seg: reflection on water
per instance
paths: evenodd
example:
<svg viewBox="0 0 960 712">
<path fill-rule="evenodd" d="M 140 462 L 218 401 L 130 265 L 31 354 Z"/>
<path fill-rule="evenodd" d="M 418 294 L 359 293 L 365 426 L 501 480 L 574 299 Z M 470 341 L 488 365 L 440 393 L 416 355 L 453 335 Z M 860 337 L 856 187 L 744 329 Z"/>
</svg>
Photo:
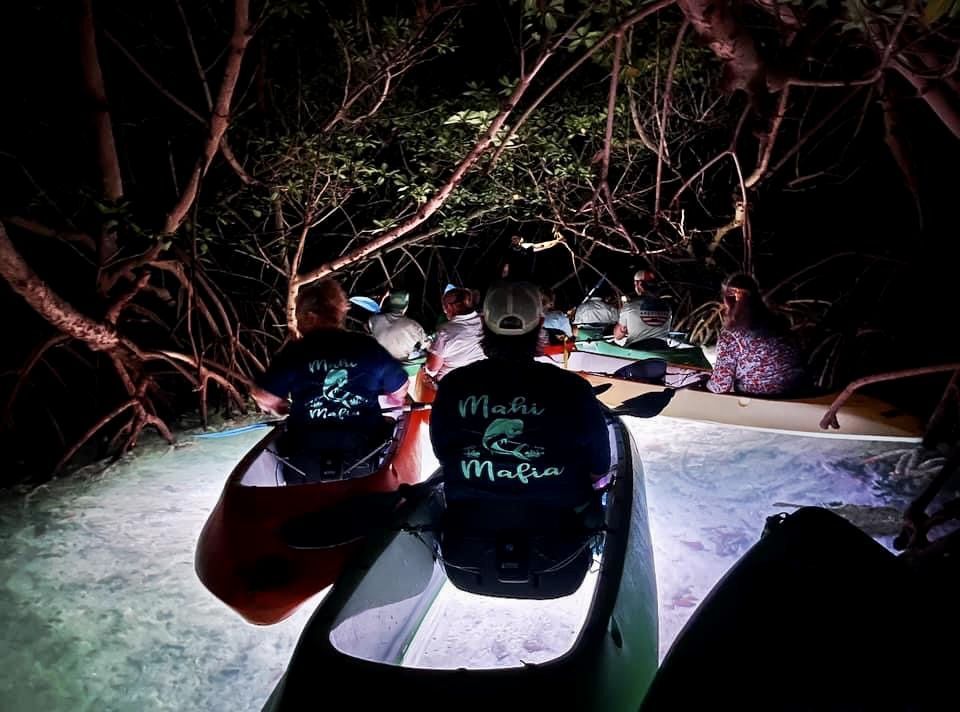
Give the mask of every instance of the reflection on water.
<svg viewBox="0 0 960 712">
<path fill-rule="evenodd" d="M 298 636 L 316 600 L 283 623 L 269 628 L 252 627 L 207 592 L 193 574 L 193 547 L 231 467 L 263 434 L 255 432 L 175 449 L 146 450 L 99 477 L 51 483 L 28 498 L 9 497 L 0 502 L 0 674 L 0 708 L 14 710 L 259 710 L 286 666 Z M 889 443 L 802 438 L 660 418 L 628 421 L 644 461 L 659 594 L 661 652 L 665 650 L 711 587 L 759 535 L 766 516 L 804 504 L 855 505 L 901 509 L 929 479 L 937 465 L 931 454 Z M 464 635 L 486 636 L 490 641 L 483 655 L 510 661 L 537 653 L 526 648 L 559 649 L 552 620 L 523 617 L 524 634 L 510 637 L 516 618 L 498 639 L 481 613 L 457 619 L 459 592 L 452 591 L 428 611 L 446 626 L 460 619 Z M 427 645 L 430 619 L 422 623 L 424 650 L 406 652 L 437 666 L 445 653 L 443 647 Z"/>
<path fill-rule="evenodd" d="M 640 450 L 646 472 L 648 503 L 656 563 L 660 616 L 661 658 L 698 604 L 728 569 L 759 537 L 767 517 L 806 505 L 832 506 L 889 548 L 899 525 L 899 513 L 918 494 L 943 462 L 936 454 L 891 443 L 790 436 L 660 417 L 648 420 L 629 419 L 630 430 Z"/>
</svg>

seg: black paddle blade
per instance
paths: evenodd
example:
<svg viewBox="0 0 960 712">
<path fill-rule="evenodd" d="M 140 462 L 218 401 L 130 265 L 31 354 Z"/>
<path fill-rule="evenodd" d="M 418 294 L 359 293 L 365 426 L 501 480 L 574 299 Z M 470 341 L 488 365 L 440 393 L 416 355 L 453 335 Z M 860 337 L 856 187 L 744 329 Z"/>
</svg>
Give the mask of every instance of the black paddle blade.
<svg viewBox="0 0 960 712">
<path fill-rule="evenodd" d="M 643 359 L 624 366 L 614 372 L 614 376 L 622 379 L 660 384 L 662 384 L 667 371 L 667 362 L 662 359 Z"/>
<path fill-rule="evenodd" d="M 608 383 L 601 384 L 592 386 L 592 390 L 595 397 L 602 394 L 609 390 L 612 386 L 612 384 Z"/>
<path fill-rule="evenodd" d="M 327 509 L 298 516 L 283 524 L 280 529 L 280 536 L 292 549 L 321 549 L 338 547 L 360 539 L 384 528 L 398 505 L 403 499 L 403 494 L 393 491 L 362 496 Z"/>
<path fill-rule="evenodd" d="M 676 393 L 675 389 L 668 388 L 662 391 L 644 394 L 627 399 L 613 411 L 617 415 L 628 415 L 643 418 L 651 418 L 661 413 L 668 405 Z"/>
</svg>

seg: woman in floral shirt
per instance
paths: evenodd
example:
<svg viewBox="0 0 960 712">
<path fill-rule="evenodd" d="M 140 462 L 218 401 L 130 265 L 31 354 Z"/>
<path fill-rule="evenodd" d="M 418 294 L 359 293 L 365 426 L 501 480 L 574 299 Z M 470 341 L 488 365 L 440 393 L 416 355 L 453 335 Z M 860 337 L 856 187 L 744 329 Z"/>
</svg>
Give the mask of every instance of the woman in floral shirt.
<svg viewBox="0 0 960 712">
<path fill-rule="evenodd" d="M 773 313 L 765 304 L 756 281 L 746 273 L 737 273 L 728 278 L 722 288 L 722 304 L 723 328 L 717 344 L 717 356 L 712 375 L 706 385 L 709 390 L 716 393 L 734 392 L 751 395 L 787 395 L 795 391 L 802 385 L 804 378 L 802 354 L 784 319 Z"/>
</svg>

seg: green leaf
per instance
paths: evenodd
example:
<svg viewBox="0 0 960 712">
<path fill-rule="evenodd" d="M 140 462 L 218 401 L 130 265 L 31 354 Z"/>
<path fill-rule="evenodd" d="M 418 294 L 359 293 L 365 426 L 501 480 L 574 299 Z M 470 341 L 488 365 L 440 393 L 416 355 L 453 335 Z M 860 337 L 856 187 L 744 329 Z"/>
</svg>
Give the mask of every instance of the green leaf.
<svg viewBox="0 0 960 712">
<path fill-rule="evenodd" d="M 923 12 L 923 20 L 927 25 L 931 25 L 939 20 L 949 12 L 953 13 L 959 0 L 929 0 Z"/>
<path fill-rule="evenodd" d="M 553 14 L 548 12 L 544 16 L 544 24 L 547 30 L 551 32 L 555 31 L 557 28 L 557 23 L 555 18 Z"/>
</svg>

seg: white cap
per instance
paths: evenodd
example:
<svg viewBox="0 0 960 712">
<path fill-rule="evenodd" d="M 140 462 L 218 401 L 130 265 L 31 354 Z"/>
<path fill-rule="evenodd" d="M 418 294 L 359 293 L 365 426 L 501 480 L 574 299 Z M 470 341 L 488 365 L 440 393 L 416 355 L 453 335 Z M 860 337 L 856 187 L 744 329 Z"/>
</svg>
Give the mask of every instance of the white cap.
<svg viewBox="0 0 960 712">
<path fill-rule="evenodd" d="M 510 282 L 499 284 L 491 288 L 487 293 L 483 303 L 483 317 L 485 325 L 495 334 L 509 336 L 529 333 L 540 325 L 542 316 L 541 295 L 538 286 L 525 282 Z"/>
</svg>

